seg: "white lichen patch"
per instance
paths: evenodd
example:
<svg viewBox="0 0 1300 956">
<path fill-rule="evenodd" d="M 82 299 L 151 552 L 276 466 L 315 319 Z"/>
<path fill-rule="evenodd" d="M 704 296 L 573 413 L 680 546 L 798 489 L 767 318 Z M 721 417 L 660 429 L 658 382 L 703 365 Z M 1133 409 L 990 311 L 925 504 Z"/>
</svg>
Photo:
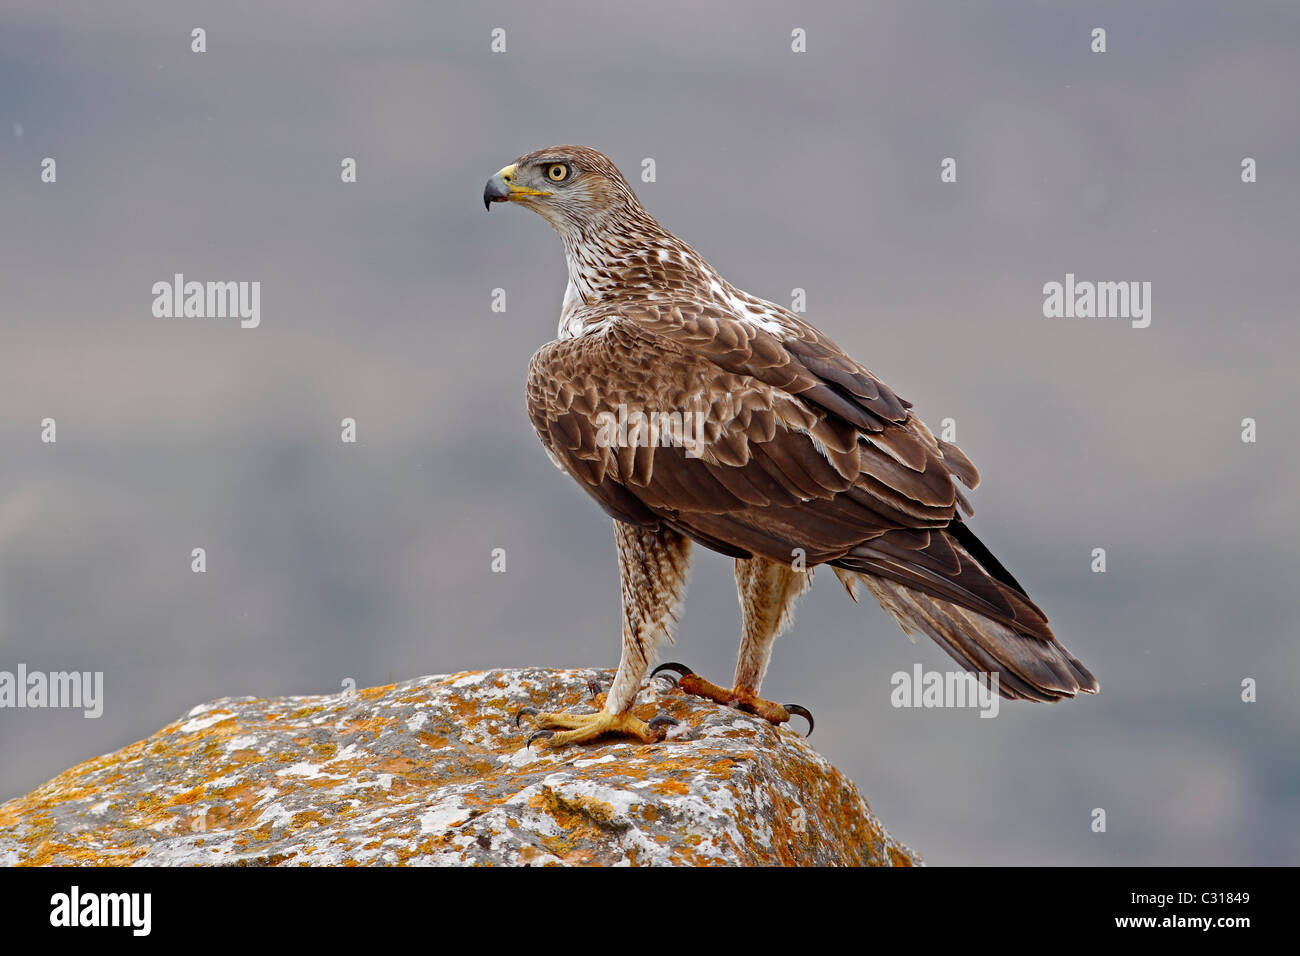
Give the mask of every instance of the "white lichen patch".
<svg viewBox="0 0 1300 956">
<path fill-rule="evenodd" d="M 179 729 L 182 734 L 194 734 L 223 721 L 231 719 L 231 715 L 227 712 L 220 712 L 207 716 L 194 718 L 186 722 Z"/>
<path fill-rule="evenodd" d="M 608 763 L 616 763 L 617 759 L 614 754 L 606 754 L 598 758 L 584 759 L 573 761 L 573 767 L 582 768 L 597 766 Z"/>
<path fill-rule="evenodd" d="M 295 763 L 288 767 L 277 771 L 277 775 L 282 776 L 293 776 L 302 777 L 308 779 L 315 779 L 326 775 L 318 766 L 305 761 Z"/>
<path fill-rule="evenodd" d="M 439 804 L 419 816 L 420 834 L 436 833 L 465 822 L 470 814 L 458 796 Z"/>
</svg>

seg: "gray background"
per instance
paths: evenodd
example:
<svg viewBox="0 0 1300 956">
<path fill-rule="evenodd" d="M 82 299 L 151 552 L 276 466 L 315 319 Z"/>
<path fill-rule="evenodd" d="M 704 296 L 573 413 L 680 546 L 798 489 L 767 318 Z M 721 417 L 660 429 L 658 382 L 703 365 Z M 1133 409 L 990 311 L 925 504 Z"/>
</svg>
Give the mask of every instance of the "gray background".
<svg viewBox="0 0 1300 956">
<path fill-rule="evenodd" d="M 955 417 L 958 442 L 983 471 L 973 527 L 1046 609 L 1063 641 L 1100 676 L 1102 695 L 1053 706 L 1007 704 L 999 717 L 889 707 L 890 674 L 949 662 L 930 642 L 913 645 L 876 606 L 855 607 L 827 573 L 804 601 L 794 632 L 779 643 L 765 691 L 814 708 L 817 747 L 855 780 L 889 828 L 933 863 L 1300 863 L 1295 623 L 1297 258 L 1300 11 L 1291 3 L 862 3 L 775 5 L 500 3 L 483 12 L 418 3 L 8 3 L 0 28 L 0 668 L 104 670 L 108 702 L 98 722 L 63 711 L 0 711 L 0 799 L 20 794 L 76 762 L 146 736 L 193 705 L 218 696 L 323 693 L 431 673 L 530 664 L 613 667 L 618 647 L 618 580 L 608 519 L 545 458 L 524 413 L 522 387 L 529 354 L 554 334 L 565 277 L 560 243 L 541 220 L 515 208 L 481 209 L 484 179 L 521 152 L 570 141 L 602 148 L 632 177 L 653 156 L 659 181 L 634 184 L 649 209 L 743 289 L 787 304 L 793 287 L 808 289 L 808 318 L 892 384 L 932 426 Z M 729 560 L 702 552 L 674 656 L 714 679 L 729 679 L 739 632 Z M 261 280 L 263 324 L 152 318 L 150 285 L 179 271 L 194 279 Z M 1065 276 L 1153 282 L 1153 324 L 1042 317 L 1042 285 Z M 338 442 L 341 417 L 359 420 L 360 445 Z M 341 157 L 358 158 L 360 183 L 339 183 Z M 1089 31 L 1108 28 L 1109 53 L 1089 53 Z M 1241 157 L 1258 159 L 1260 182 L 1240 183 Z M 37 440 L 44 416 L 58 419 L 58 445 Z M 189 53 L 191 27 L 208 29 L 208 53 Z M 958 158 L 958 183 L 938 182 L 943 156 Z M 42 157 L 57 158 L 58 184 L 38 182 Z M 1260 680 L 1259 703 L 1240 703 L 1240 680 Z M 1109 573 L 1089 572 L 1091 548 L 1107 548 Z M 1239 441 L 1244 416 L 1259 419 L 1259 443 Z M 488 52 L 494 26 L 508 29 L 508 53 Z M 208 574 L 189 571 L 194 546 L 208 548 Z M 493 547 L 508 549 L 508 573 L 489 573 Z M 1108 810 L 1108 833 L 1089 832 L 1091 808 Z M 808 53 L 790 53 L 791 28 L 807 29 Z M 509 292 L 505 315 L 488 309 L 496 286 Z"/>
</svg>

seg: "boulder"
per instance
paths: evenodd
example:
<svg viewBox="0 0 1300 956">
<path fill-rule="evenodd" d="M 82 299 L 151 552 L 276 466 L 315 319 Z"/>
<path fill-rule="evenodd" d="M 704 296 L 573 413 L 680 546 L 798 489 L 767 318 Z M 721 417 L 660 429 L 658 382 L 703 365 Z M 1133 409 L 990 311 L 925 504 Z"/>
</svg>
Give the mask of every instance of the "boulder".
<svg viewBox="0 0 1300 956">
<path fill-rule="evenodd" d="M 608 685 L 613 672 L 529 668 L 426 677 L 382 687 L 313 697 L 225 698 L 199 706 L 147 739 L 76 766 L 28 794 L 0 805 L 0 863 L 51 865 L 543 865 L 547 864 L 916 865 L 921 860 L 887 834 L 855 787 L 794 731 L 684 693 L 664 681 L 649 681 L 638 696 L 638 716 L 670 715 L 680 722 L 663 742 L 651 745 L 613 738 L 554 752 L 541 742 L 525 747 L 531 726 L 515 727 L 518 708 L 591 710 L 591 680 Z"/>
</svg>

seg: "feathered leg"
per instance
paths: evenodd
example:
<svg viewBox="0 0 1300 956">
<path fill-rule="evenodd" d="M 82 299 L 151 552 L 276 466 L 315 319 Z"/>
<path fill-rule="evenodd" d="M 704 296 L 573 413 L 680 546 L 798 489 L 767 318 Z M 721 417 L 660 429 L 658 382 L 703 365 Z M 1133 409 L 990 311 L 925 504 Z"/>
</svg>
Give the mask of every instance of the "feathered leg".
<svg viewBox="0 0 1300 956">
<path fill-rule="evenodd" d="M 812 569 L 797 571 L 783 564 L 757 557 L 749 560 L 737 560 L 735 572 L 738 596 L 742 613 L 742 638 L 735 674 L 736 690 L 756 695 L 765 676 L 775 640 L 792 626 L 795 603 L 812 584 Z"/>
<path fill-rule="evenodd" d="M 663 738 L 666 726 L 674 723 L 668 717 L 645 722 L 631 713 L 634 700 L 661 640 L 671 640 L 688 582 L 691 554 L 691 540 L 669 529 L 649 530 L 614 521 L 622 594 L 622 653 L 614 680 L 601 708 L 596 714 L 536 713 L 529 707 L 519 713 L 534 713 L 540 732 L 533 737 L 548 737 L 552 747 L 589 741 L 608 734 L 627 734 L 649 743 Z"/>
<path fill-rule="evenodd" d="M 687 692 L 742 709 L 779 724 L 788 721 L 792 713 L 802 714 L 809 722 L 811 732 L 812 718 L 805 708 L 794 705 L 782 705 L 759 698 L 758 693 L 767 669 L 775 640 L 791 626 L 796 601 L 812 584 L 812 570 L 798 571 L 786 565 L 760 557 L 736 560 L 737 591 L 742 613 L 742 637 L 735 674 L 734 687 L 729 690 L 705 680 L 679 664 L 665 664 L 654 671 L 674 670 L 682 675 L 677 685 Z"/>
</svg>

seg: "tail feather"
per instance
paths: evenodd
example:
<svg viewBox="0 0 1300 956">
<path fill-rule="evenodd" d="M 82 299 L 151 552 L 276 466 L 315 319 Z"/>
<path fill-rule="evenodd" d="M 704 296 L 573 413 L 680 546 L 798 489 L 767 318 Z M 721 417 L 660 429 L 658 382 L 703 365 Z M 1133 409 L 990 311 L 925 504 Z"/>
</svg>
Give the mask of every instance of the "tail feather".
<svg viewBox="0 0 1300 956">
<path fill-rule="evenodd" d="M 972 608 L 907 585 L 889 577 L 836 566 L 835 573 L 856 601 L 860 587 L 865 587 L 910 636 L 919 631 L 928 635 L 959 663 L 972 671 L 998 674 L 998 687 L 1001 697 L 1049 702 L 1074 697 L 1078 692 L 1095 693 L 1100 688 L 1094 676 L 1056 640 L 1043 618 L 1031 629 L 1008 626 L 1016 622 L 1005 618 L 998 620 Z"/>
</svg>

